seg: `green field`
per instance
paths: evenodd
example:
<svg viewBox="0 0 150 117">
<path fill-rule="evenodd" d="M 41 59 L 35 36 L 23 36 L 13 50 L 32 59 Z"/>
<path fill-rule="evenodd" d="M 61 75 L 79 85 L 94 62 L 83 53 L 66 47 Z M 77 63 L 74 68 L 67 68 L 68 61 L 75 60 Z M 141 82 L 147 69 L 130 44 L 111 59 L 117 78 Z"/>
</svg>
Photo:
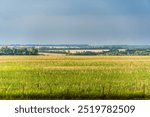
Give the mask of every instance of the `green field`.
<svg viewBox="0 0 150 117">
<path fill-rule="evenodd" d="M 140 57 L 136 56 L 128 57 L 124 56 L 116 57 L 104 56 L 106 57 L 100 56 L 0 56 L 0 99 L 150 99 L 150 57 Z"/>
</svg>

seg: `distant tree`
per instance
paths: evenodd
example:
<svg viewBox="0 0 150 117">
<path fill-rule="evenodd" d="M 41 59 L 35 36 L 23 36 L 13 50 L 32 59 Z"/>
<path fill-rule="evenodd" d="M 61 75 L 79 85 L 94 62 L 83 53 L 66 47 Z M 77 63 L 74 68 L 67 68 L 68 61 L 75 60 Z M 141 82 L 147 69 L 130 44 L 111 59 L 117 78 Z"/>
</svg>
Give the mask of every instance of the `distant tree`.
<svg viewBox="0 0 150 117">
<path fill-rule="evenodd" d="M 20 48 L 13 48 L 15 47 L 11 48 L 10 48 L 6 46 L 7 47 L 1 47 L 0 50 L 0 55 L 37 55 L 38 53 L 38 49 L 34 48 L 35 47 L 29 48 L 24 48 L 26 47 Z"/>
<path fill-rule="evenodd" d="M 31 47 L 33 48 L 30 48 L 29 53 L 31 55 L 37 55 L 38 53 L 38 49 L 34 48 L 36 47 Z"/>
<path fill-rule="evenodd" d="M 6 46 L 7 47 L 2 47 L 1 50 L 1 54 L 8 55 L 12 55 L 13 53 L 13 51 L 9 48 Z"/>
</svg>

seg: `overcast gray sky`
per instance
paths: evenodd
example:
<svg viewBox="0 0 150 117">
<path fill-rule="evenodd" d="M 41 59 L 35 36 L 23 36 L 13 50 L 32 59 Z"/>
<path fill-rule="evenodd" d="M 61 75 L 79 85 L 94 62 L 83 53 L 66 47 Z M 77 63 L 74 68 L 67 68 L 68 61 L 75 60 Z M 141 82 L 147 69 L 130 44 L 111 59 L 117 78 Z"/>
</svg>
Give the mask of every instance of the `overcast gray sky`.
<svg viewBox="0 0 150 117">
<path fill-rule="evenodd" d="M 150 0 L 0 0 L 0 44 L 28 44 L 32 43 L 37 44 L 101 44 L 99 45 L 106 44 L 143 44 L 150 45 Z"/>
</svg>

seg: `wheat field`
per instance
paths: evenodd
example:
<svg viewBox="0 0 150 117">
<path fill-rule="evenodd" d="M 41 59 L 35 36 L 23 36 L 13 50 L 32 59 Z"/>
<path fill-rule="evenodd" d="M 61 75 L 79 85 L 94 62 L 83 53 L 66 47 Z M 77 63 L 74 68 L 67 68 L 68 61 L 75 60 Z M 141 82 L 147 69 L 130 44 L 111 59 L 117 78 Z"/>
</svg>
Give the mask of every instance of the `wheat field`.
<svg viewBox="0 0 150 117">
<path fill-rule="evenodd" d="M 0 99 L 13 99 L 11 100 L 19 99 L 23 100 L 34 99 L 150 99 L 150 57 L 142 56 L 112 56 L 114 57 L 108 56 L 0 56 Z"/>
</svg>

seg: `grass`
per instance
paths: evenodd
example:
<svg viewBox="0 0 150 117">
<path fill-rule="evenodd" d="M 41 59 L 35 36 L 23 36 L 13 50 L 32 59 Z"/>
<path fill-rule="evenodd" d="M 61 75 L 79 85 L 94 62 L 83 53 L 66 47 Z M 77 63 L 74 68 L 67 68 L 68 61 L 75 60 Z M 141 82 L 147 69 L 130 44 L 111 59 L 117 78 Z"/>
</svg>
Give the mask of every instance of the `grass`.
<svg viewBox="0 0 150 117">
<path fill-rule="evenodd" d="M 0 56 L 0 99 L 150 99 L 150 57 L 126 56 L 119 57 L 101 56 Z"/>
</svg>

